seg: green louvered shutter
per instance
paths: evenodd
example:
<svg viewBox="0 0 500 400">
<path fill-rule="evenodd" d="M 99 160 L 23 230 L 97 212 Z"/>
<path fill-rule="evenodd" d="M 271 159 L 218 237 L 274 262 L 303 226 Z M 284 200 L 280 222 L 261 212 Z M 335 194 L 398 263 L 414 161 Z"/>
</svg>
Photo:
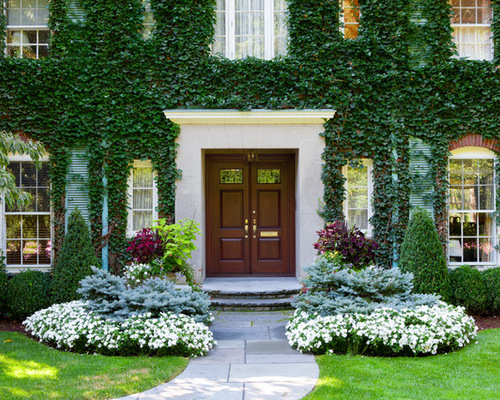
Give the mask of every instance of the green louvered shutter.
<svg viewBox="0 0 500 400">
<path fill-rule="evenodd" d="M 433 201 L 434 187 L 432 182 L 431 167 L 430 161 L 432 156 L 432 148 L 420 139 L 414 138 L 410 138 L 410 167 L 411 181 L 410 202 L 411 208 L 420 208 L 428 211 L 432 217 L 433 213 Z"/>
<path fill-rule="evenodd" d="M 69 214 L 77 208 L 78 208 L 87 223 L 89 223 L 88 190 L 87 184 L 88 182 L 88 166 L 87 149 L 84 147 L 78 147 L 70 150 L 70 163 L 67 176 L 66 195 L 66 225 Z"/>
<path fill-rule="evenodd" d="M 79 0 L 69 0 L 67 4 L 67 14 L 70 21 L 75 22 L 84 22 L 85 20 L 85 15 L 86 17 L 85 11 L 81 5 Z"/>
</svg>

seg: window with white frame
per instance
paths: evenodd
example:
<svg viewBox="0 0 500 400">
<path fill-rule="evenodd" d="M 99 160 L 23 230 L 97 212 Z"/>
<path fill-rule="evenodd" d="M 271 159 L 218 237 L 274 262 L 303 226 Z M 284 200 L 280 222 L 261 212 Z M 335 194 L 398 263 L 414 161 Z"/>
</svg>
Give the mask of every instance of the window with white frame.
<svg viewBox="0 0 500 400">
<path fill-rule="evenodd" d="M 50 200 L 49 195 L 49 162 L 41 162 L 41 168 L 37 170 L 34 163 L 28 158 L 18 157 L 11 160 L 7 169 L 14 175 L 16 187 L 31 194 L 32 200 L 29 205 L 21 207 L 17 206 L 9 207 L 2 201 L 0 212 L 2 225 L 2 252 L 5 256 L 7 269 L 11 271 L 29 268 L 36 268 L 43 269 L 50 268 L 51 262 L 51 245 L 52 241 Z"/>
<path fill-rule="evenodd" d="M 459 57 L 466 57 L 471 59 L 484 60 L 493 60 L 493 44 L 491 27 L 492 17 L 492 13 L 491 0 L 451 0 L 453 14 L 451 22 L 453 30 L 453 40 L 457 47 Z"/>
<path fill-rule="evenodd" d="M 155 20 L 153 11 L 151 7 L 150 0 L 143 0 L 144 9 L 143 16 L 143 26 L 142 35 L 144 39 L 149 39 L 152 35 L 155 23 Z"/>
<path fill-rule="evenodd" d="M 6 51 L 9 56 L 29 58 L 39 58 L 46 57 L 48 53 L 49 30 L 47 26 L 48 22 L 49 12 L 48 8 L 49 0 L 7 0 L 6 12 L 7 14 L 7 20 Z"/>
<path fill-rule="evenodd" d="M 214 40 L 211 53 L 232 59 L 242 59 L 250 56 L 265 59 L 271 59 L 277 56 L 285 55 L 287 51 L 287 42 L 288 36 L 286 20 L 287 11 L 286 6 L 286 0 L 217 0 L 216 11 L 216 20 Z"/>
<path fill-rule="evenodd" d="M 453 154 L 449 161 L 449 182 L 450 186 L 449 207 L 449 237 L 448 254 L 450 264 L 458 264 L 495 265 L 497 260 L 495 246 L 497 242 L 496 236 L 495 219 L 496 206 L 495 201 L 496 186 L 495 181 L 495 154 L 485 149 L 466 148 Z"/>
<path fill-rule="evenodd" d="M 341 0 L 341 20 L 344 37 L 346 39 L 353 39 L 357 38 L 358 34 L 359 22 L 360 15 L 359 6 L 358 0 Z"/>
<path fill-rule="evenodd" d="M 346 199 L 344 203 L 344 214 L 349 228 L 355 226 L 365 233 L 371 235 L 371 227 L 369 220 L 372 215 L 372 208 L 371 204 L 372 192 L 372 162 L 369 160 L 362 160 L 354 164 L 344 167 L 344 175 L 346 179 L 345 185 L 346 191 Z"/>
<path fill-rule="evenodd" d="M 130 174 L 129 181 L 129 204 L 128 227 L 128 233 L 130 236 L 146 227 L 151 227 L 154 220 L 158 218 L 156 209 L 157 203 L 157 193 L 155 179 L 155 174 L 150 161 L 134 161 L 133 167 Z"/>
</svg>

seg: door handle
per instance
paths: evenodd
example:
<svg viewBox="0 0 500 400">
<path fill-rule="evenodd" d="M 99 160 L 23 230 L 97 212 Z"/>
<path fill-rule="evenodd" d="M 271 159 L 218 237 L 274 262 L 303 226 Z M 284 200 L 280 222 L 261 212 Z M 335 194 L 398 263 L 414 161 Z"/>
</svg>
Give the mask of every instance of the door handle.
<svg viewBox="0 0 500 400">
<path fill-rule="evenodd" d="M 254 219 L 253 224 L 253 238 L 256 238 L 256 234 L 257 228 L 256 219 Z"/>
<path fill-rule="evenodd" d="M 248 228 L 249 230 L 248 223 L 248 219 L 245 219 L 245 224 L 244 228 L 245 232 L 245 238 L 248 238 Z"/>
</svg>

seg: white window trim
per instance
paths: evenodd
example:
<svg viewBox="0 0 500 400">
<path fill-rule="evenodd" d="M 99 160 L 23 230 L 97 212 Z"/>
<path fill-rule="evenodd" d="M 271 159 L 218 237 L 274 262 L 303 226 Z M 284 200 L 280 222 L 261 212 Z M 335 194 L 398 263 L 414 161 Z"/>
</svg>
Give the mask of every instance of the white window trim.
<svg viewBox="0 0 500 400">
<path fill-rule="evenodd" d="M 6 256 L 6 242 L 7 234 L 6 229 L 5 206 L 3 196 L 0 196 L 0 250 L 3 256 Z M 19 265 L 13 264 L 6 267 L 6 271 L 10 273 L 17 273 L 28 269 L 46 272 L 51 270 L 52 266 L 51 264 L 41 264 Z M 32 162 L 32 160 L 29 156 L 9 153 L 8 156 L 9 162 Z M 53 223 L 50 225 L 50 236 L 52 243 L 54 238 Z M 43 162 L 48 162 L 49 158 L 46 152 L 39 160 Z M 50 202 L 50 211 L 46 214 L 50 215 L 51 222 L 53 222 L 53 212 L 52 205 Z M 53 247 L 51 247 L 51 260 L 53 260 Z M 21 213 L 25 215 L 29 215 L 32 213 Z"/>
<path fill-rule="evenodd" d="M 474 146 L 466 146 L 468 147 L 463 147 L 453 150 L 449 159 L 491 159 L 495 160 L 494 167 L 495 168 L 497 156 L 493 151 L 482 147 Z M 450 253 L 449 222 L 449 218 L 447 218 L 447 227 L 448 233 L 447 244 L 447 260 L 450 267 L 456 267 L 462 265 L 468 265 L 488 268 L 489 267 L 496 266 L 500 258 L 498 250 L 494 251 L 493 256 L 493 260 L 490 262 L 468 262 L 470 261 L 454 262 L 450 261 Z M 494 215 L 493 218 L 493 226 L 492 231 L 493 235 L 492 239 L 494 247 L 498 245 L 498 238 L 500 235 L 499 228 Z M 493 199 L 496 208 L 497 183 L 495 183 L 493 187 Z M 493 213 L 497 210 L 484 210 L 485 213 Z M 451 211 L 448 203 L 448 213 Z M 458 212 L 462 212 L 459 209 Z"/>
<path fill-rule="evenodd" d="M 232 59 L 236 59 L 236 45 L 235 0 L 225 0 L 225 58 Z M 269 60 L 275 58 L 274 38 L 275 40 L 274 27 L 274 1 L 270 0 L 266 0 L 264 6 L 264 59 Z"/>
<path fill-rule="evenodd" d="M 156 180 L 157 174 L 156 170 L 154 169 L 151 160 L 134 160 L 133 164 L 133 168 L 148 167 L 153 169 L 153 221 L 158 220 L 158 196 Z M 127 194 L 128 202 L 127 206 L 128 210 L 127 223 L 127 237 L 133 237 L 138 231 L 133 230 L 133 215 L 131 211 L 133 210 L 133 203 L 132 205 L 133 193 L 132 171 L 131 169 L 128 179 L 128 189 Z"/>
<path fill-rule="evenodd" d="M 372 224 L 369 222 L 373 215 L 373 161 L 370 159 L 360 159 L 359 161 L 365 166 L 367 167 L 367 174 L 368 182 L 367 186 L 368 192 L 368 202 L 367 229 L 361 229 L 358 227 L 367 237 L 372 237 L 373 229 Z M 348 203 L 347 192 L 348 188 L 347 173 L 348 165 L 346 165 L 342 168 L 342 172 L 346 180 L 344 186 L 346 197 L 343 203 L 343 210 L 346 223 L 348 223 Z"/>
</svg>

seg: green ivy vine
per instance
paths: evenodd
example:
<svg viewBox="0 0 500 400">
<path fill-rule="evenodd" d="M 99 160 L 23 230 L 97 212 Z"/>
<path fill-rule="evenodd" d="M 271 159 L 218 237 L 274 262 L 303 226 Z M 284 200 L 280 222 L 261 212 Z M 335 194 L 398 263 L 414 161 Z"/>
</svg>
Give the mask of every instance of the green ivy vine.
<svg viewBox="0 0 500 400">
<path fill-rule="evenodd" d="M 325 186 L 323 217 L 328 221 L 344 217 L 342 204 L 345 198 L 343 166 L 362 158 L 373 159 L 374 190 L 372 223 L 375 239 L 380 242 L 379 261 L 386 266 L 397 256 L 409 218 L 412 181 L 409 171 L 409 137 L 420 138 L 432 148 L 431 168 L 434 185 L 434 217 L 442 240 L 446 240 L 447 172 L 449 142 L 474 132 L 486 138 L 500 139 L 499 50 L 493 62 L 453 59 L 450 20 L 451 8 L 447 0 L 359 0 L 361 15 L 359 38 L 345 41 L 340 31 L 339 0 L 288 0 L 289 51 L 287 56 L 272 60 L 255 59 L 233 60 L 210 56 L 210 44 L 214 34 L 215 0 L 150 0 L 156 22 L 154 35 L 147 40 L 141 36 L 143 4 L 142 0 L 81 0 L 85 21 L 73 21 L 68 13 L 68 0 L 51 0 L 50 5 L 51 57 L 39 60 L 13 59 L 4 56 L 6 23 L 4 12 L 0 15 L 0 129 L 25 133 L 44 142 L 50 154 L 56 250 L 63 234 L 65 187 L 70 148 L 83 144 L 88 145 L 90 214 L 95 249 L 109 242 L 111 266 L 117 270 L 125 256 L 127 209 L 127 180 L 133 159 L 150 159 L 157 172 L 160 216 L 167 217 L 174 215 L 175 184 L 180 175 L 175 162 L 179 127 L 164 118 L 163 110 L 176 108 L 241 109 L 334 108 L 336 116 L 325 124 L 322 180 Z M 107 178 L 110 234 L 102 238 L 103 175 Z M 492 0 L 495 49 L 499 49 L 500 0 Z"/>
</svg>

